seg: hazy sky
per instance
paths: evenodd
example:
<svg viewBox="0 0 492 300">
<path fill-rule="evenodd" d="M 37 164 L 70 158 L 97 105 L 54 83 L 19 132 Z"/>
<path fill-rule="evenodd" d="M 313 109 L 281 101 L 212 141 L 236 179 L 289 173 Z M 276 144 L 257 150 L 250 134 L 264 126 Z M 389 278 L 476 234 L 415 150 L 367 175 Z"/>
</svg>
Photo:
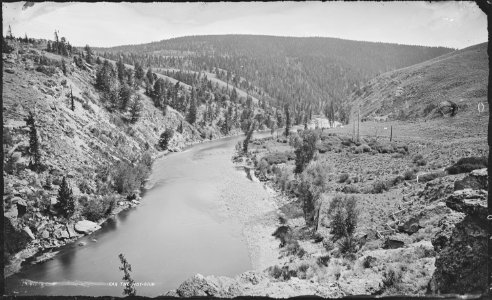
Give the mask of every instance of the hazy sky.
<svg viewBox="0 0 492 300">
<path fill-rule="evenodd" d="M 173 3 L 113 3 L 109 2 L 89 3 L 58 3 L 48 2 L 38 3 L 26 9 L 22 9 L 25 2 L 2 3 L 3 15 L 4 35 L 11 24 L 14 36 L 22 36 L 26 33 L 31 37 L 53 39 L 55 28 L 74 45 L 111 46 L 142 43 L 189 35 L 224 34 L 256 34 L 290 36 L 313 36 L 334 37 L 354 40 L 375 41 L 414 45 L 445 46 L 455 48 L 462 48 L 487 41 L 487 18 L 474 2 L 451 2 L 291 2 Z"/>
</svg>

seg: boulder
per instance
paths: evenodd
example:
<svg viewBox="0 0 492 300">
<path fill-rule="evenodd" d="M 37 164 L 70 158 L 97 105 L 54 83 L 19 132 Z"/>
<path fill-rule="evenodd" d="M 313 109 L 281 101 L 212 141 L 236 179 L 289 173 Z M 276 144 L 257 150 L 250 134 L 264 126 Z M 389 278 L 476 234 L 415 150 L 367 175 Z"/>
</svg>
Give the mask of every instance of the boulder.
<svg viewBox="0 0 492 300">
<path fill-rule="evenodd" d="M 30 228 L 27 226 L 26 225 L 23 229 L 24 232 L 28 234 L 28 235 L 33 241 L 35 238 L 35 237 L 32 232 Z"/>
<path fill-rule="evenodd" d="M 48 239 L 50 236 L 49 232 L 47 230 L 43 230 L 45 231 L 42 231 L 41 236 L 43 239 Z"/>
<path fill-rule="evenodd" d="M 68 233 L 70 238 L 81 236 L 81 235 L 76 232 L 74 228 L 74 225 L 72 224 L 67 224 L 66 226 L 66 230 Z"/>
<path fill-rule="evenodd" d="M 13 206 L 4 213 L 5 217 L 12 218 L 17 218 L 18 214 L 18 210 L 16 205 L 14 206 Z"/>
<path fill-rule="evenodd" d="M 483 190 L 477 190 L 466 189 L 456 191 L 448 197 L 446 204 L 448 207 L 464 215 L 463 219 L 455 225 L 450 234 L 443 239 L 441 234 L 431 241 L 434 247 L 440 249 L 435 262 L 436 269 L 429 284 L 429 291 L 433 293 L 452 294 L 485 293 L 488 287 L 487 280 L 487 264 L 488 234 L 486 216 L 487 218 L 487 192 Z M 445 243 L 441 243 L 445 239 Z"/>
<path fill-rule="evenodd" d="M 101 228 L 99 225 L 93 222 L 87 220 L 83 220 L 76 223 L 74 229 L 75 227 L 75 231 L 80 233 L 87 234 L 91 233 Z"/>
<path fill-rule="evenodd" d="M 456 211 L 461 212 L 476 218 L 478 222 L 479 221 L 485 222 L 487 215 L 487 192 L 483 190 L 477 190 L 466 189 L 457 191 L 450 195 L 446 201 L 446 205 L 450 208 Z"/>
<path fill-rule="evenodd" d="M 412 234 L 416 232 L 421 228 L 419 224 L 419 218 L 415 217 L 412 217 L 407 221 L 402 224 L 403 225 L 398 226 L 399 231 L 404 232 L 411 235 Z"/>
<path fill-rule="evenodd" d="M 61 240 L 62 239 L 68 239 L 70 237 L 67 231 L 62 229 L 57 229 L 59 230 L 56 230 L 54 235 L 55 235 L 56 238 Z"/>
<path fill-rule="evenodd" d="M 480 189 L 485 190 L 489 189 L 488 188 L 488 183 L 487 168 L 482 168 L 484 169 L 480 169 L 474 170 L 467 176 L 461 180 L 456 181 L 454 184 L 454 189 L 455 191 L 467 189 L 480 190 Z"/>
<path fill-rule="evenodd" d="M 404 242 L 399 240 L 393 239 L 388 238 L 384 243 L 383 248 L 386 249 L 395 249 L 404 247 L 405 243 Z"/>
</svg>

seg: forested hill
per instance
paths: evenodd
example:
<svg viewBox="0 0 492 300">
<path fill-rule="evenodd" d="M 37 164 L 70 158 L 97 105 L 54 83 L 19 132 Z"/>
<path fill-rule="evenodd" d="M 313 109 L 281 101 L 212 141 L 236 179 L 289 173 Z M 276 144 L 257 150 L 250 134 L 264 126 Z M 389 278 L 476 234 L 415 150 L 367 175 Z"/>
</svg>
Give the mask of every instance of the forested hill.
<svg viewBox="0 0 492 300">
<path fill-rule="evenodd" d="M 452 51 L 450 48 L 414 46 L 345 40 L 341 39 L 316 37 L 286 37 L 247 35 L 214 35 L 212 36 L 192 36 L 176 38 L 147 44 L 121 46 L 110 48 L 95 48 L 98 53 L 113 59 L 122 57 L 125 62 L 132 64 L 136 62 L 157 67 L 196 70 L 207 70 L 215 73 L 225 81 L 229 72 L 229 80 L 238 84 L 245 82 L 246 89 L 251 87 L 251 92 L 261 97 L 270 96 L 280 103 L 287 102 L 297 106 L 299 110 L 321 112 L 326 105 L 333 101 L 338 112 L 344 105 L 344 101 L 351 92 L 357 89 L 365 82 L 381 73 L 405 67 L 428 60 Z"/>
</svg>

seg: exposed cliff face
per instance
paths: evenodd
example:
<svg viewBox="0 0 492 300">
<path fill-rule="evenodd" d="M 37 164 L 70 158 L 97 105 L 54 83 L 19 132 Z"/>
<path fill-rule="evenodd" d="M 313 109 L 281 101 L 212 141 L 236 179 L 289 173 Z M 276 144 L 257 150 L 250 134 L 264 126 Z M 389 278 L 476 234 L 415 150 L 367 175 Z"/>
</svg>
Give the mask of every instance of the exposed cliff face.
<svg viewBox="0 0 492 300">
<path fill-rule="evenodd" d="M 446 230 L 440 233 L 437 238 L 433 241 L 434 246 L 441 249 L 435 263 L 436 269 L 429 287 L 430 291 L 434 293 L 456 293 L 460 294 L 471 293 L 482 293 L 486 291 L 487 283 L 487 262 L 488 238 L 486 222 L 487 210 L 487 192 L 483 190 L 462 189 L 455 192 L 447 198 L 446 205 L 455 211 L 463 213 L 466 216 L 459 222 L 455 226 L 452 230 Z M 481 173 L 481 177 L 483 177 L 483 169 Z M 474 176 L 473 171 L 470 177 Z M 475 182 L 471 185 L 475 186 Z"/>
</svg>

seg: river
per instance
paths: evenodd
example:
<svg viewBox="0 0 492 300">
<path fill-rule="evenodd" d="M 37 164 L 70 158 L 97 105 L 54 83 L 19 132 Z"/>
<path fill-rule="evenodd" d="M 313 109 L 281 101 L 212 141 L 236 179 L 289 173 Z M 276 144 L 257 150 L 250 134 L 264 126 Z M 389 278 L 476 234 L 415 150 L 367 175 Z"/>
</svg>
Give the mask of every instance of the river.
<svg viewBox="0 0 492 300">
<path fill-rule="evenodd" d="M 193 146 L 182 152 L 170 154 L 155 161 L 148 183 L 151 187 L 146 191 L 140 206 L 123 212 L 106 222 L 102 229 L 72 244 L 66 246 L 51 260 L 41 264 L 25 266 L 20 272 L 6 279 L 6 293 L 12 295 L 57 295 L 122 296 L 122 283 L 123 272 L 119 270 L 120 264 L 118 254 L 123 253 L 132 268 L 131 276 L 136 282 L 137 295 L 148 296 L 157 296 L 177 287 L 182 282 L 194 274 L 233 276 L 253 268 L 250 255 L 242 230 L 243 224 L 226 211 L 230 209 L 224 205 L 224 188 L 233 190 L 235 186 L 228 186 L 230 177 L 235 177 L 235 182 L 252 184 L 243 170 L 238 170 L 231 160 L 236 143 L 244 137 L 232 137 Z M 78 246 L 81 241 L 87 243 L 83 246 Z"/>
</svg>

